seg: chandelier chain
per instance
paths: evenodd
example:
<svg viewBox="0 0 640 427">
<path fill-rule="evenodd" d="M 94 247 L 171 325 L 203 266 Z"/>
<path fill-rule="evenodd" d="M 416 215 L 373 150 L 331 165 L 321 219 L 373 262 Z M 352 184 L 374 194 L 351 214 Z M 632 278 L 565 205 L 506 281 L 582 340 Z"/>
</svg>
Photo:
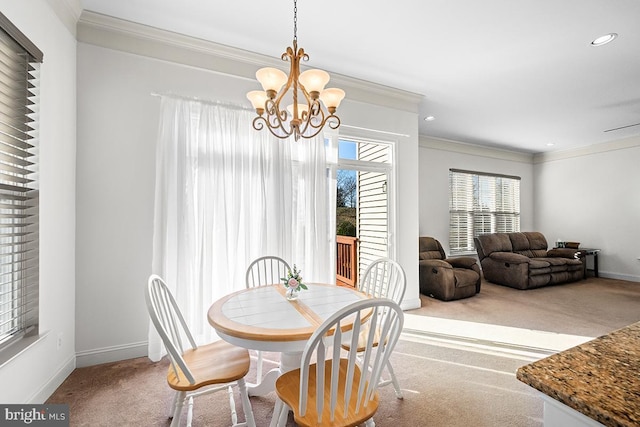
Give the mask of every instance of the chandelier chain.
<svg viewBox="0 0 640 427">
<path fill-rule="evenodd" d="M 294 41 L 298 42 L 297 41 L 297 0 L 294 0 Z"/>
</svg>

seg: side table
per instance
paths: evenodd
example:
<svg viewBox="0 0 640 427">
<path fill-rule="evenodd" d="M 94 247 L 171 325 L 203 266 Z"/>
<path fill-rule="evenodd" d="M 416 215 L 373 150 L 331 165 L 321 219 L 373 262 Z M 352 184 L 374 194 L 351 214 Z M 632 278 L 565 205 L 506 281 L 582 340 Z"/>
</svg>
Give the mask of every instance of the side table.
<svg viewBox="0 0 640 427">
<path fill-rule="evenodd" d="M 600 249 L 590 248 L 578 248 L 578 249 L 585 258 L 588 256 L 592 256 L 593 258 L 593 267 L 594 275 L 595 277 L 599 277 L 598 266 L 598 254 L 600 251 Z M 586 267 L 586 262 L 585 265 Z"/>
</svg>

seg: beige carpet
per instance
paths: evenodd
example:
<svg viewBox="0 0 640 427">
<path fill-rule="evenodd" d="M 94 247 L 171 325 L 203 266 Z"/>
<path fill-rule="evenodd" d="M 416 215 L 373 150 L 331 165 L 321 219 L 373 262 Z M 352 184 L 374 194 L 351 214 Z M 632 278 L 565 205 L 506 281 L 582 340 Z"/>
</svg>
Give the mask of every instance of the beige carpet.
<svg viewBox="0 0 640 427">
<path fill-rule="evenodd" d="M 448 319 L 468 321 L 573 335 L 600 336 L 640 320 L 640 283 L 611 279 L 591 277 L 577 282 L 528 290 L 519 290 L 483 281 L 480 293 L 473 297 L 456 301 L 444 302 L 421 295 L 422 306 L 420 309 L 407 311 L 406 313 Z"/>
<path fill-rule="evenodd" d="M 515 370 L 534 359 L 503 351 L 499 346 L 492 349 L 467 346 L 464 341 L 439 344 L 429 337 L 428 331 L 423 335 L 418 332 L 404 334 L 391 359 L 405 395 L 405 400 L 396 400 L 391 386 L 381 389 L 382 402 L 375 419 L 377 426 L 521 427 L 542 425 L 542 404 L 532 389 L 515 379 Z M 445 303 L 425 297 L 422 309 L 406 312 L 417 315 L 521 328 L 532 328 L 566 334 L 596 336 L 640 320 L 640 284 L 629 282 L 593 278 L 578 283 L 530 291 L 520 291 L 484 283 L 481 294 L 469 299 Z M 71 426 L 167 426 L 167 416 L 172 395 L 165 381 L 168 362 L 151 363 L 146 357 L 121 362 L 77 369 L 50 398 L 48 403 L 69 403 Z M 224 392 L 195 399 L 193 426 L 230 426 L 229 403 Z M 264 397 L 252 397 L 251 401 L 258 426 L 268 426 L 273 409 L 274 393 Z M 271 366 L 276 366 L 277 354 L 265 353 Z M 243 419 L 239 399 L 236 395 L 236 404 L 239 417 Z M 256 376 L 252 370 L 249 381 Z"/>
</svg>

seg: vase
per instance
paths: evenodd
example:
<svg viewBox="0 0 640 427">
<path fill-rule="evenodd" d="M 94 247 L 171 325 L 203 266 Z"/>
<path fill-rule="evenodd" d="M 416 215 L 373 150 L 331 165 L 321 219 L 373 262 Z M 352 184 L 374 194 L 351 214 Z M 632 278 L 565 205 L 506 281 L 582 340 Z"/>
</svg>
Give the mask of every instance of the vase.
<svg viewBox="0 0 640 427">
<path fill-rule="evenodd" d="M 286 293 L 286 299 L 290 301 L 297 300 L 299 295 L 299 290 L 296 288 L 288 287 Z"/>
</svg>

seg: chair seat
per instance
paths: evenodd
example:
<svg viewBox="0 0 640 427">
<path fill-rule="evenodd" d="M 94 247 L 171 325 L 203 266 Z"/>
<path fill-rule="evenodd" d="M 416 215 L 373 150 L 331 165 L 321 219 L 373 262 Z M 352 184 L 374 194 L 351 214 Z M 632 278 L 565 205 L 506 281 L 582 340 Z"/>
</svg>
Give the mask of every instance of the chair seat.
<svg viewBox="0 0 640 427">
<path fill-rule="evenodd" d="M 363 423 L 374 415 L 379 405 L 379 398 L 377 390 L 373 398 L 366 407 L 361 405 L 359 411 L 355 411 L 358 393 L 357 389 L 361 373 L 356 365 L 354 379 L 351 383 L 351 396 L 347 418 L 342 418 L 345 411 L 344 405 L 345 395 L 345 384 L 348 364 L 346 359 L 340 359 L 339 375 L 340 379 L 336 404 L 335 419 L 330 423 L 330 391 L 325 388 L 323 418 L 322 426 L 356 426 Z M 283 374 L 276 380 L 276 390 L 279 398 L 287 404 L 293 410 L 295 422 L 302 426 L 316 426 L 318 417 L 316 402 L 316 368 L 315 364 L 309 367 L 309 379 L 307 391 L 308 401 L 305 416 L 300 416 L 299 411 L 300 369 L 296 369 Z M 330 382 L 331 374 L 331 360 L 326 360 L 325 365 L 325 384 Z"/>
<path fill-rule="evenodd" d="M 248 350 L 234 346 L 221 340 L 216 342 L 185 351 L 182 356 L 195 379 L 195 383 L 191 384 L 181 371 L 176 375 L 174 369 L 170 366 L 167 378 L 168 383 L 171 388 L 180 391 L 192 391 L 208 385 L 228 383 L 243 378 L 250 370 L 250 359 Z"/>
<path fill-rule="evenodd" d="M 370 328 L 370 323 L 366 323 L 363 327 L 358 337 L 358 345 L 357 352 L 363 352 L 367 344 Z M 380 332 L 377 328 L 374 334 L 374 341 L 372 344 L 373 347 L 377 347 L 379 344 Z M 347 343 L 344 343 L 340 346 L 347 351 L 350 351 L 351 346 Z"/>
</svg>

